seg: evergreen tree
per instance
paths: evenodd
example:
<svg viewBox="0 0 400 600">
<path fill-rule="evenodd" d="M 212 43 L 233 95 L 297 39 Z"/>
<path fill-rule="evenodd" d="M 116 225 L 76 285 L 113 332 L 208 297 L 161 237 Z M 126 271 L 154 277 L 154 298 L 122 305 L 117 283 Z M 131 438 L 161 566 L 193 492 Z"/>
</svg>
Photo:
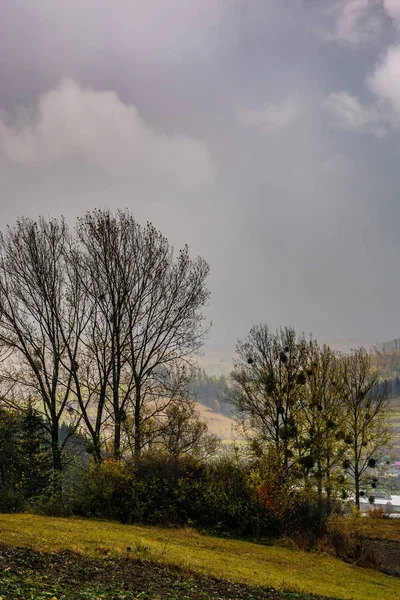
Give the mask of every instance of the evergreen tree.
<svg viewBox="0 0 400 600">
<path fill-rule="evenodd" d="M 25 498 L 29 500 L 41 494 L 48 488 L 50 484 L 52 468 L 51 451 L 51 447 L 49 435 L 44 425 L 43 421 L 31 405 L 29 405 L 27 411 L 20 417 L 17 437 L 16 442 L 16 449 L 20 456 L 19 475 L 22 492 Z"/>
</svg>

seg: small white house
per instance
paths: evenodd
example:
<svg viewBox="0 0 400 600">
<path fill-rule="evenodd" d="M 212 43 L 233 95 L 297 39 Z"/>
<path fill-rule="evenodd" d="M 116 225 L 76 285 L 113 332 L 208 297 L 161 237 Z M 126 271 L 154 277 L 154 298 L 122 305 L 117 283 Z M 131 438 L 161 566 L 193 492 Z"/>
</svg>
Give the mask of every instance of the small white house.
<svg viewBox="0 0 400 600">
<path fill-rule="evenodd" d="M 400 495 L 394 495 L 386 494 L 383 496 L 376 496 L 373 503 L 369 502 L 368 498 L 360 498 L 360 507 L 363 512 L 365 512 L 368 510 L 379 507 L 387 508 L 388 512 L 393 514 L 393 516 L 400 516 Z"/>
</svg>

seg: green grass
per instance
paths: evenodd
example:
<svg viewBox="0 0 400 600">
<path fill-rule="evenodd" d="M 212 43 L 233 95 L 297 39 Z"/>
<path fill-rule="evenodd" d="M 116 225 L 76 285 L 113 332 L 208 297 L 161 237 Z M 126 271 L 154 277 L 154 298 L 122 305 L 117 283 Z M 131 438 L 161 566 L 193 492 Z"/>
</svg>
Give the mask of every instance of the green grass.
<svg viewBox="0 0 400 600">
<path fill-rule="evenodd" d="M 400 543 L 400 519 L 374 518 L 372 517 L 351 516 L 347 517 L 335 517 L 329 522 L 349 534 L 358 535 L 375 540 L 379 540 L 394 541 Z"/>
<path fill-rule="evenodd" d="M 286 589 L 351 600 L 399 600 L 400 583 L 398 579 L 374 571 L 353 566 L 329 556 L 276 546 L 264 546 L 242 541 L 222 539 L 201 535 L 192 530 L 131 526 L 92 520 L 51 518 L 24 514 L 20 515 L 0 515 L 0 541 L 12 546 L 28 547 L 45 552 L 70 550 L 87 557 L 127 557 L 127 547 L 132 548 L 132 555 L 187 569 L 199 574 L 256 586 L 269 586 L 279 589 Z"/>
<path fill-rule="evenodd" d="M 251 587 L 244 585 L 205 578 L 171 567 L 163 566 L 153 562 L 119 558 L 91 559 L 69 552 L 43 554 L 29 549 L 14 548 L 0 544 L 0 592 L 5 600 L 50 600 L 50 596 L 58 600 L 234 600 L 324 600 L 326 599 L 296 593 L 278 592 L 272 589 Z"/>
<path fill-rule="evenodd" d="M 390 419 L 392 426 L 392 449 L 398 461 L 400 458 L 400 411 L 396 409 L 390 412 Z M 399 399 L 396 400 L 399 401 Z"/>
</svg>

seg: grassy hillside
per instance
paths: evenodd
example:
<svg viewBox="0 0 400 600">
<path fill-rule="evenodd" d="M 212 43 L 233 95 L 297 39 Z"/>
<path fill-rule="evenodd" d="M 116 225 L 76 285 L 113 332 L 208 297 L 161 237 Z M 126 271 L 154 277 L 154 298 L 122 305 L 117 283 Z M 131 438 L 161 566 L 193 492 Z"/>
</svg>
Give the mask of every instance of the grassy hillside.
<svg viewBox="0 0 400 600">
<path fill-rule="evenodd" d="M 145 560 L 125 558 L 113 558 L 93 559 L 66 551 L 57 553 L 42 553 L 28 549 L 12 547 L 0 544 L 0 590 L 4 600 L 173 600 L 326 600 L 313 595 L 277 591 L 271 588 L 261 588 L 199 576 L 175 567 L 170 567 Z"/>
<path fill-rule="evenodd" d="M 223 441 L 228 442 L 239 436 L 235 429 L 235 421 L 224 415 L 213 411 L 200 403 L 196 403 L 196 407 L 202 417 L 208 424 L 211 432 L 215 434 Z M 400 398 L 393 399 L 393 411 L 391 415 L 391 421 L 393 425 L 393 451 L 396 456 L 397 460 L 400 460 Z"/>
<path fill-rule="evenodd" d="M 208 423 L 211 432 L 215 434 L 223 441 L 231 440 L 235 437 L 237 437 L 235 430 L 235 424 L 234 420 L 220 413 L 214 411 L 200 403 L 196 403 L 196 407 L 201 416 L 202 419 Z"/>
<path fill-rule="evenodd" d="M 0 541 L 11 546 L 27 547 L 46 552 L 72 551 L 88 558 L 138 558 L 157 561 L 159 565 L 168 565 L 189 570 L 202 576 L 212 577 L 236 583 L 257 586 L 267 586 L 299 592 L 298 598 L 304 598 L 300 593 L 311 592 L 317 595 L 350 600 L 399 600 L 399 580 L 374 571 L 353 566 L 331 557 L 277 546 L 263 546 L 245 542 L 203 536 L 192 530 L 179 530 L 154 527 L 125 526 L 120 524 L 76 519 L 60 519 L 27 515 L 0 515 Z M 162 598 L 167 596 L 138 595 L 137 598 Z M 188 594 L 188 600 L 197 596 Z M 4 594 L 3 600 L 12 599 Z"/>
</svg>

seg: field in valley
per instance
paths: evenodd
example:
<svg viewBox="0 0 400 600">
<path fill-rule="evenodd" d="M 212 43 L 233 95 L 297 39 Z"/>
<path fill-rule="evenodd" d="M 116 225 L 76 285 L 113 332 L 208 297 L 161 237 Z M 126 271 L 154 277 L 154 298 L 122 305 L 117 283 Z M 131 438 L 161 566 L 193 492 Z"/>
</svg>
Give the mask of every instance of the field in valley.
<svg viewBox="0 0 400 600">
<path fill-rule="evenodd" d="M 396 456 L 396 460 L 400 460 L 400 398 L 395 398 L 392 402 L 392 412 L 390 416 L 393 426 L 393 451 Z"/>
<path fill-rule="evenodd" d="M 196 406 L 202 418 L 209 424 L 210 430 L 214 433 L 224 442 L 228 442 L 239 438 L 238 432 L 236 430 L 236 424 L 234 420 L 220 413 L 215 412 L 202 404 L 196 402 Z M 393 411 L 390 416 L 393 427 L 393 452 L 396 456 L 396 460 L 400 460 L 400 398 L 393 402 Z"/>
<path fill-rule="evenodd" d="M 235 430 L 236 424 L 234 420 L 220 413 L 215 412 L 206 406 L 200 403 L 196 403 L 196 407 L 202 419 L 208 423 L 211 432 L 218 436 L 223 441 L 230 441 L 239 436 Z"/>
</svg>

